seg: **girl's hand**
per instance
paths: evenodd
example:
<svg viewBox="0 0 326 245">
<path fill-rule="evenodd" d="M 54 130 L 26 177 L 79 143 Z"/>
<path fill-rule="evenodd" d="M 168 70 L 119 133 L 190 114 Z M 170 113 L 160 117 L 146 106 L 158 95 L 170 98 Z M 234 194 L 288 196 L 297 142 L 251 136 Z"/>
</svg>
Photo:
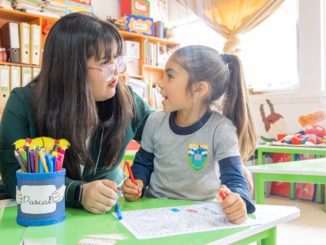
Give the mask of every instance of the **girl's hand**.
<svg viewBox="0 0 326 245">
<path fill-rule="evenodd" d="M 218 190 L 217 199 L 221 201 L 221 204 L 228 221 L 234 224 L 240 224 L 244 222 L 247 218 L 247 213 L 245 201 L 242 199 L 238 193 L 231 192 L 225 185 L 221 185 L 220 189 Z M 222 198 L 219 193 L 224 192 L 226 197 L 223 201 Z"/>
<path fill-rule="evenodd" d="M 118 197 L 118 189 L 116 184 L 112 181 L 105 179 L 101 180 L 97 180 L 92 182 L 85 183 L 83 186 L 83 190 L 81 203 L 84 208 L 90 212 L 96 214 L 100 214 L 104 213 L 108 211 L 116 204 Z"/>
<path fill-rule="evenodd" d="M 135 180 L 137 184 L 136 186 L 130 179 L 126 179 L 123 184 L 122 187 L 122 192 L 125 199 L 129 201 L 134 201 L 139 199 L 142 195 L 142 190 L 144 186 L 143 183 L 143 181 L 138 179 Z"/>
</svg>

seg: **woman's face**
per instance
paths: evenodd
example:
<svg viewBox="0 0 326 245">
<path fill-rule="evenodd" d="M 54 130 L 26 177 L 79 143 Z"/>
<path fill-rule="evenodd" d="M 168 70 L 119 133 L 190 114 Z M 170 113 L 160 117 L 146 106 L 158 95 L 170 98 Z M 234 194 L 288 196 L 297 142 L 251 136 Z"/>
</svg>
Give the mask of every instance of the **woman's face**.
<svg viewBox="0 0 326 245">
<path fill-rule="evenodd" d="M 107 60 L 106 58 L 102 58 L 97 62 L 94 57 L 90 57 L 87 62 L 88 76 L 89 80 L 92 90 L 95 101 L 104 101 L 111 98 L 115 95 L 116 91 L 116 87 L 118 83 L 118 69 L 115 59 Z"/>
</svg>

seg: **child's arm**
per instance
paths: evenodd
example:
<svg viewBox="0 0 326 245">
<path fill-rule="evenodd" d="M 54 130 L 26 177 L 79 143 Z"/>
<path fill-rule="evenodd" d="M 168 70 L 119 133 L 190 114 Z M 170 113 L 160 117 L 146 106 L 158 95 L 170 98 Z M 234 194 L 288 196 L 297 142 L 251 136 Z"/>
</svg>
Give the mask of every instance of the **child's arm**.
<svg viewBox="0 0 326 245">
<path fill-rule="evenodd" d="M 141 148 L 140 149 L 136 154 L 133 164 L 131 168 L 137 185 L 136 185 L 129 180 L 125 181 L 122 188 L 124 196 L 127 200 L 136 200 L 140 198 L 143 194 L 143 190 L 146 188 L 149 183 L 150 178 L 152 171 L 153 173 L 153 168 L 154 154 L 148 152 Z"/>
<path fill-rule="evenodd" d="M 244 173 L 245 178 L 246 178 L 249 188 L 250 197 L 252 195 L 254 190 L 254 186 L 253 179 L 250 173 L 250 172 L 246 166 L 242 164 L 242 168 Z"/>
<path fill-rule="evenodd" d="M 220 172 L 220 176 L 221 184 L 226 185 L 231 192 L 238 193 L 245 202 L 247 211 L 248 213 L 252 213 L 255 211 L 255 207 L 251 200 L 249 190 L 248 184 L 244 176 L 240 157 L 238 156 L 233 156 L 235 157 L 231 157 L 225 158 L 219 161 Z"/>
<path fill-rule="evenodd" d="M 136 154 L 133 164 L 131 168 L 134 175 L 135 179 L 139 179 L 142 180 L 145 189 L 148 186 L 151 174 L 153 172 L 154 164 L 154 154 L 146 151 L 142 148 L 140 148 L 138 152 Z"/>
</svg>

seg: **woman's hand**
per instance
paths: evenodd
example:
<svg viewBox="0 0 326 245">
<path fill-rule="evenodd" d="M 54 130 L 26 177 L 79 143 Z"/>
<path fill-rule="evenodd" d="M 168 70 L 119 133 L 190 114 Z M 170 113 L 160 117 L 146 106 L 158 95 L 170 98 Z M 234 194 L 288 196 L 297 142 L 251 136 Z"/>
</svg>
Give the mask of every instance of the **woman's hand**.
<svg viewBox="0 0 326 245">
<path fill-rule="evenodd" d="M 231 192 L 226 186 L 222 185 L 221 186 L 219 190 L 218 189 L 217 199 L 221 201 L 221 204 L 228 221 L 234 224 L 240 224 L 244 222 L 247 218 L 247 213 L 246 206 L 245 202 L 238 193 Z M 223 201 L 219 193 L 224 191 L 225 195 L 225 199 Z"/>
<path fill-rule="evenodd" d="M 139 199 L 142 195 L 142 190 L 144 186 L 143 183 L 143 181 L 138 179 L 135 180 L 137 184 L 136 186 L 130 179 L 126 179 L 123 184 L 122 188 L 122 192 L 125 199 L 129 201 L 135 201 Z"/>
<path fill-rule="evenodd" d="M 105 179 L 101 180 L 97 180 L 92 182 L 85 183 L 83 186 L 83 190 L 81 203 L 84 208 L 90 212 L 96 214 L 100 214 L 104 213 L 108 211 L 116 204 L 118 197 L 118 189 L 116 184 L 112 181 Z"/>
</svg>

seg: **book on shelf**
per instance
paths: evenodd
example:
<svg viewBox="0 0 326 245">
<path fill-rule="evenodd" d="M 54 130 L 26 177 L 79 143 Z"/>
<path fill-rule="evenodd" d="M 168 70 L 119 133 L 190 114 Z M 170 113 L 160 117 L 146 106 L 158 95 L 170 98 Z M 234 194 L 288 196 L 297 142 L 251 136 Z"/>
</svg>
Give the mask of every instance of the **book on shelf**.
<svg viewBox="0 0 326 245">
<path fill-rule="evenodd" d="M 147 101 L 150 106 L 155 110 L 161 110 L 163 109 L 162 104 L 162 95 L 161 97 L 159 86 L 158 88 L 157 83 L 150 79 L 149 78 L 146 82 L 148 90 L 147 95 L 148 96 Z"/>
<path fill-rule="evenodd" d="M 123 41 L 123 55 L 127 56 L 126 57 L 126 71 L 129 75 L 134 76 L 138 76 L 139 74 L 139 70 L 140 50 L 140 44 L 139 42 L 126 40 L 127 41 Z"/>
<path fill-rule="evenodd" d="M 164 67 L 170 55 L 172 54 L 176 47 L 164 44 L 156 43 L 151 42 L 145 39 L 144 44 L 144 64 L 151 66 L 153 66 Z"/>
<path fill-rule="evenodd" d="M 133 78 L 129 78 L 127 82 L 128 85 L 132 88 L 134 92 L 146 101 L 148 100 L 148 90 L 146 82 L 140 79 Z"/>
</svg>

